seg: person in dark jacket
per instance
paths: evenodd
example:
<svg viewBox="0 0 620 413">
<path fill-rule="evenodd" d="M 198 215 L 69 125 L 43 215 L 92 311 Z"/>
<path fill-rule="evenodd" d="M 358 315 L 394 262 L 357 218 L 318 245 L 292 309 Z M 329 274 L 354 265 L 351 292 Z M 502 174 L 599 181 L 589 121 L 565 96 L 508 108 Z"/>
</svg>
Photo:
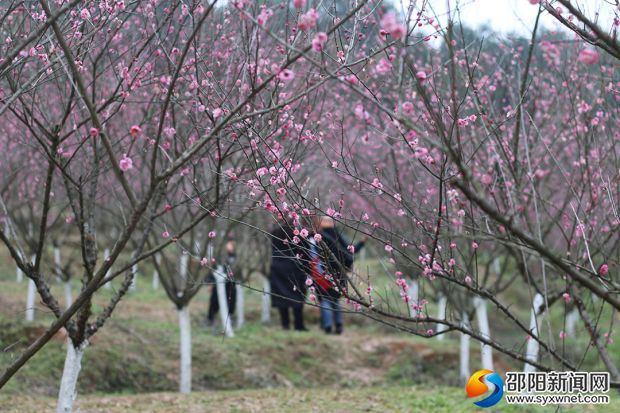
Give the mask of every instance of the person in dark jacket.
<svg viewBox="0 0 620 413">
<path fill-rule="evenodd" d="M 293 232 L 293 227 L 285 221 L 280 221 L 271 233 L 272 243 L 272 256 L 270 273 L 271 297 L 272 306 L 277 308 L 280 314 L 282 327 L 290 330 L 290 311 L 292 310 L 294 321 L 294 329 L 300 331 L 306 331 L 303 318 L 303 307 L 307 289 L 306 282 L 309 272 L 309 260 L 307 242 L 300 237 L 296 237 Z"/>
<path fill-rule="evenodd" d="M 339 299 L 346 288 L 347 272 L 351 270 L 354 258 L 354 254 L 363 248 L 366 238 L 351 246 L 348 240 L 336 229 L 334 220 L 328 216 L 324 216 L 317 219 L 315 226 L 321 240 L 310 247 L 312 257 L 316 266 L 314 271 L 318 270 L 321 275 L 329 280 L 331 285 L 327 288 L 321 288 L 316 282 L 321 312 L 321 327 L 327 334 L 331 334 L 334 330 L 336 334 L 342 334 L 344 326 L 343 314 Z"/>
<path fill-rule="evenodd" d="M 211 292 L 210 303 L 208 311 L 207 319 L 210 326 L 214 325 L 215 317 L 219 311 L 220 307 L 217 292 L 217 288 L 213 274 L 210 274 L 209 281 L 213 283 Z M 236 304 L 236 286 L 234 280 L 227 279 L 225 284 L 226 298 L 229 317 L 234 315 Z M 233 267 L 237 259 L 236 250 L 236 245 L 235 240 L 230 236 L 225 246 L 226 250 L 226 256 L 224 262 L 224 266 L 229 269 Z"/>
</svg>

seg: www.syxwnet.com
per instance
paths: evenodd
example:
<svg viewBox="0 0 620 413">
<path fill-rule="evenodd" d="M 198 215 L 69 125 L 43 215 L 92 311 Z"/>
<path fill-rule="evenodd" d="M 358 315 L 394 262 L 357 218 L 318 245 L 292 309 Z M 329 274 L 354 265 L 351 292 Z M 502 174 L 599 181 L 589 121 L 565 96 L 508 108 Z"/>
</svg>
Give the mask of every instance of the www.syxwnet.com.
<svg viewBox="0 0 620 413">
<path fill-rule="evenodd" d="M 505 399 L 508 404 L 533 404 L 542 406 L 560 404 L 609 404 L 609 395 L 599 394 L 595 394 L 591 395 L 587 394 L 564 394 L 560 395 L 526 394 L 506 394 Z"/>
</svg>

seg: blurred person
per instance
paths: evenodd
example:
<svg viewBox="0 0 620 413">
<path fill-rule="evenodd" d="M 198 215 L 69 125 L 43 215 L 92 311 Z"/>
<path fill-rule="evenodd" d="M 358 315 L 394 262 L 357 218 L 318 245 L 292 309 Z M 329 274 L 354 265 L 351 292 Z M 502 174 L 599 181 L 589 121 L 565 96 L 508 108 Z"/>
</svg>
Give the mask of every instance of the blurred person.
<svg viewBox="0 0 620 413">
<path fill-rule="evenodd" d="M 210 300 L 210 303 L 207 316 L 208 325 L 213 327 L 215 318 L 220 309 L 215 278 L 211 272 L 208 280 L 212 285 Z M 227 277 L 225 284 L 226 299 L 228 306 L 228 314 L 230 318 L 234 315 L 236 304 L 236 289 L 233 272 L 233 279 Z M 229 234 L 228 239 L 225 245 L 225 251 L 224 266 L 225 270 L 233 268 L 237 260 L 236 249 L 236 242 L 231 234 Z"/>
<path fill-rule="evenodd" d="M 311 272 L 319 301 L 321 314 L 321 328 L 328 334 L 342 334 L 344 327 L 344 318 L 339 300 L 347 285 L 347 272 L 351 270 L 355 254 L 362 249 L 367 239 L 366 235 L 362 240 L 351 246 L 351 244 L 341 232 L 337 230 L 333 218 L 325 216 L 315 218 L 314 226 L 316 233 L 320 235 L 320 243 L 311 238 L 310 252 L 312 263 Z"/>
<path fill-rule="evenodd" d="M 283 329 L 290 329 L 290 314 L 292 310 L 294 329 L 298 331 L 307 331 L 304 324 L 303 309 L 307 290 L 306 281 L 309 271 L 308 243 L 302 238 L 295 235 L 292 225 L 285 220 L 280 220 L 271 233 L 272 245 L 272 256 L 269 281 L 271 285 L 271 298 L 272 306 L 278 309 Z"/>
</svg>

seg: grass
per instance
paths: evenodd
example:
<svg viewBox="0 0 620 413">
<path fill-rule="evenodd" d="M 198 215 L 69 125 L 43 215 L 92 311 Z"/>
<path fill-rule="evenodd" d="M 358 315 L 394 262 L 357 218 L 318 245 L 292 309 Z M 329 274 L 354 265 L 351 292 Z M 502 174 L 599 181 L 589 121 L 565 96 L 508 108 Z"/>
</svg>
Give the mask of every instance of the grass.
<svg viewBox="0 0 620 413">
<path fill-rule="evenodd" d="M 399 332 L 358 315 L 347 315 L 347 329 L 344 336 L 326 336 L 317 329 L 318 309 L 310 307 L 305 311 L 310 333 L 285 332 L 278 328 L 276 320 L 266 326 L 260 323 L 261 294 L 248 290 L 246 294 L 246 326 L 237 330 L 234 338 L 228 339 L 206 327 L 204 322 L 209 296 L 208 288 L 203 288 L 192 302 L 193 382 L 194 395 L 186 396 L 175 395 L 178 384 L 178 328 L 176 311 L 161 289 L 152 291 L 149 276 L 139 278 L 137 291 L 129 292 L 106 325 L 93 339 L 85 354 L 78 387 L 78 407 L 84 412 L 146 411 L 151 412 L 186 411 L 242 412 L 263 411 L 286 412 L 394 411 L 465 412 L 482 411 L 467 400 L 458 380 L 458 334 L 449 333 L 444 341 L 421 338 Z M 53 409 L 65 355 L 65 336 L 59 334 L 0 391 L 0 411 L 39 412 Z M 14 273 L 0 261 L 0 350 L 0 369 L 9 364 L 25 346 L 41 334 L 53 318 L 39 306 L 34 323 L 23 322 L 26 283 L 15 283 Z M 489 307 L 489 315 L 493 331 L 505 341 L 519 347 L 524 335 L 507 325 L 501 314 Z M 501 372 L 521 368 L 520 364 L 494 352 L 497 369 Z M 509 407 L 502 402 L 491 411 L 524 412 L 553 411 L 549 408 Z M 587 346 L 587 336 L 583 334 L 566 347 L 567 354 L 576 354 Z M 103 289 L 94 297 L 95 308 L 102 308 L 114 291 Z M 501 298 L 508 303 L 525 302 L 528 291 L 517 289 L 513 295 Z M 470 364 L 474 370 L 479 366 L 479 345 L 472 340 Z M 376 290 L 389 293 L 393 282 L 387 277 L 376 279 Z M 584 361 L 584 369 L 601 366 L 592 351 Z M 560 312 L 554 310 L 550 317 L 555 328 L 562 321 Z M 380 265 L 376 260 L 360 264 L 376 273 Z M 620 347 L 615 342 L 608 347 L 613 358 L 620 354 Z M 52 291 L 63 300 L 61 286 L 53 282 Z M 611 406 L 605 411 L 620 411 L 613 393 Z M 608 323 L 613 317 L 604 311 L 600 318 Z M 149 267 L 139 270 L 144 274 L 150 274 Z M 604 411 L 594 408 L 574 411 Z M 80 286 L 73 282 L 74 295 Z M 263 281 L 256 279 L 254 283 L 259 287 Z M 429 313 L 435 311 L 430 302 Z"/>
<path fill-rule="evenodd" d="M 132 396 L 89 395 L 79 397 L 76 406 L 81 412 L 98 413 L 145 412 L 155 413 L 182 412 L 190 413 L 195 412 L 231 413 L 244 412 L 290 412 L 294 413 L 339 412 L 374 412 L 378 413 L 399 412 L 432 412 L 437 413 L 478 412 L 483 411 L 468 400 L 462 388 L 446 387 L 418 387 L 374 387 L 350 389 L 319 388 L 311 389 L 277 389 L 243 390 L 194 393 L 190 395 L 182 395 L 169 393 L 147 394 Z M 3 407 L 2 412 L 14 413 L 49 411 L 54 408 L 55 400 L 50 398 L 0 396 L 0 402 Z M 523 413 L 550 412 L 555 411 L 555 407 L 523 406 L 508 405 L 501 400 L 497 405 L 488 410 L 494 412 L 515 412 Z M 562 411 L 605 413 L 620 411 L 620 403 L 612 399 L 611 405 L 563 407 Z"/>
</svg>

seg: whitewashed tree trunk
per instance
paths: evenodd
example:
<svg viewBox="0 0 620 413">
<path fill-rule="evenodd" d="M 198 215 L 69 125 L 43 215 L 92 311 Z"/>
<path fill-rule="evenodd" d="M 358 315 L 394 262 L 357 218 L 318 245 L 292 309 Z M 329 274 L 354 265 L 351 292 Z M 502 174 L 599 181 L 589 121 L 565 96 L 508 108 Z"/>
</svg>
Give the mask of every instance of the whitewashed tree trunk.
<svg viewBox="0 0 620 413">
<path fill-rule="evenodd" d="M 65 280 L 62 273 L 62 266 L 60 250 L 58 247 L 54 247 L 53 253 L 54 255 L 54 260 L 55 272 L 59 280 L 63 283 L 63 287 L 65 300 L 65 304 L 66 308 L 70 307 L 72 303 L 72 293 L 70 279 L 68 278 Z"/>
<path fill-rule="evenodd" d="M 470 335 L 461 332 L 460 343 L 460 347 L 459 372 L 461 382 L 466 383 L 469 378 L 470 374 L 469 361 L 469 349 Z M 463 310 L 461 325 L 465 328 L 469 330 L 469 319 L 466 312 Z"/>
<path fill-rule="evenodd" d="M 181 281 L 181 285 L 180 290 L 184 290 L 187 282 L 187 278 L 189 265 L 189 254 L 184 252 L 183 252 L 180 257 L 179 262 L 179 272 Z"/>
<path fill-rule="evenodd" d="M 77 394 L 76 388 L 79 375 L 81 368 L 81 360 L 88 343 L 86 340 L 77 350 L 69 338 L 67 341 L 67 351 L 59 392 L 56 413 L 71 413 L 73 408 L 74 401 L 76 400 Z"/>
<path fill-rule="evenodd" d="M 492 263 L 494 273 L 497 275 L 500 275 L 501 268 L 499 260 L 499 258 L 495 258 Z"/>
<path fill-rule="evenodd" d="M 189 306 L 187 305 L 178 310 L 178 315 L 180 334 L 180 376 L 179 389 L 180 393 L 187 394 L 191 392 L 192 376 L 192 361 L 191 338 L 191 321 L 190 317 Z"/>
<path fill-rule="evenodd" d="M 8 217 L 5 217 L 3 221 L 4 225 L 4 232 L 5 236 L 7 239 L 11 239 L 12 232 Z"/>
<path fill-rule="evenodd" d="M 245 290 L 241 284 L 237 283 L 235 286 L 236 292 L 236 325 L 237 329 L 241 328 L 244 324 L 245 320 L 245 315 L 244 311 L 245 309 L 244 298 L 244 294 Z"/>
<path fill-rule="evenodd" d="M 34 321 L 34 310 L 35 300 L 36 286 L 33 280 L 29 278 L 28 285 L 26 303 L 25 319 L 28 323 Z"/>
<path fill-rule="evenodd" d="M 476 311 L 476 317 L 478 324 L 478 328 L 482 337 L 490 340 L 491 337 L 488 319 L 487 307 L 486 300 L 482 299 L 479 297 L 475 297 L 473 301 Z M 481 354 L 482 368 L 484 369 L 493 370 L 493 365 L 492 348 L 488 345 L 481 343 Z"/>
<path fill-rule="evenodd" d="M 135 291 L 137 287 L 138 266 L 138 265 L 139 264 L 135 264 L 131 266 L 132 280 L 130 287 L 130 289 Z"/>
<path fill-rule="evenodd" d="M 577 308 L 574 308 L 567 314 L 566 319 L 566 332 L 569 337 L 575 337 L 576 335 L 576 326 L 577 322 L 579 319 L 579 312 Z"/>
<path fill-rule="evenodd" d="M 159 287 L 159 282 L 160 282 L 159 278 L 159 274 L 157 270 L 157 268 L 155 268 L 153 272 L 152 286 L 153 290 L 157 290 Z M 161 255 L 156 253 L 155 258 L 155 259 L 158 265 L 161 263 Z"/>
<path fill-rule="evenodd" d="M 20 283 L 23 281 L 23 274 L 22 270 L 18 267 L 16 267 L 16 280 L 19 284 Z"/>
<path fill-rule="evenodd" d="M 17 266 L 16 269 L 16 281 L 20 283 L 23 281 L 24 275 L 20 267 Z M 22 258 L 21 254 L 20 253 L 20 258 Z"/>
<path fill-rule="evenodd" d="M 408 287 L 408 294 L 411 298 L 409 304 L 409 313 L 410 317 L 417 317 L 419 314 L 419 310 L 415 310 L 411 307 L 414 305 L 419 305 L 419 283 L 417 279 L 409 280 Z"/>
<path fill-rule="evenodd" d="M 360 259 L 361 261 L 365 261 L 367 258 L 367 250 L 366 248 L 362 248 L 360 252 Z"/>
<path fill-rule="evenodd" d="M 72 297 L 71 281 L 69 280 L 68 280 L 63 282 L 65 301 L 66 308 L 69 308 L 73 302 Z"/>
<path fill-rule="evenodd" d="M 104 260 L 106 261 L 108 260 L 110 256 L 110 252 L 109 248 L 106 248 L 104 251 Z M 111 287 L 111 282 L 107 282 L 105 285 L 105 288 L 110 289 Z M 111 267 L 106 273 L 105 278 L 109 277 L 111 273 Z"/>
<path fill-rule="evenodd" d="M 270 321 L 271 301 L 271 291 L 269 279 L 267 277 L 263 277 L 263 293 L 262 297 L 261 316 L 261 322 L 266 323 Z"/>
<path fill-rule="evenodd" d="M 538 337 L 539 333 L 538 326 L 540 324 L 545 313 L 538 315 L 540 309 L 544 303 L 544 297 L 540 294 L 536 294 L 534 298 L 531 310 L 531 316 L 529 329 L 531 333 L 529 335 Z M 530 337 L 527 343 L 526 352 L 526 359 L 534 362 L 538 360 L 539 344 L 534 338 Z M 524 372 L 535 372 L 536 368 L 529 363 L 525 363 L 524 368 Z"/>
<path fill-rule="evenodd" d="M 223 270 L 222 266 L 218 266 L 214 273 L 216 284 L 217 294 L 221 317 L 222 325 L 224 332 L 227 337 L 233 337 L 234 335 L 232 324 L 229 314 L 228 303 L 226 295 L 226 289 L 225 285 L 226 281 L 226 276 Z"/>
<path fill-rule="evenodd" d="M 55 272 L 58 278 L 62 281 L 62 271 L 60 250 L 59 248 L 55 246 L 53 250 L 54 260 Z"/>
<path fill-rule="evenodd" d="M 438 313 L 437 318 L 440 320 L 446 320 L 447 299 L 442 293 L 438 300 Z M 440 333 L 446 330 L 448 328 L 443 324 L 437 324 L 436 329 L 437 333 Z M 443 341 L 445 337 L 445 334 L 440 334 L 436 336 L 438 341 Z"/>
</svg>

